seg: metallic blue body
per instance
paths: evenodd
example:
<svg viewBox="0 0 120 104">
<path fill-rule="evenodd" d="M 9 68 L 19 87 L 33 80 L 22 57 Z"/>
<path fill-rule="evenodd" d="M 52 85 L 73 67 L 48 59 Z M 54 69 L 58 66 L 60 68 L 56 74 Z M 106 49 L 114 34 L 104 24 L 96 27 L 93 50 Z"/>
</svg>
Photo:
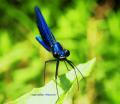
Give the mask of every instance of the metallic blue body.
<svg viewBox="0 0 120 104">
<path fill-rule="evenodd" d="M 38 28 L 41 35 L 41 37 L 39 36 L 36 37 L 37 41 L 48 51 L 54 53 L 52 54 L 57 53 L 59 55 L 59 59 L 62 59 L 66 57 L 65 54 L 64 50 L 59 42 L 57 42 L 55 38 L 47 25 L 43 16 L 42 15 L 42 14 L 39 8 L 37 7 L 35 7 L 35 9 L 37 24 Z"/>
</svg>

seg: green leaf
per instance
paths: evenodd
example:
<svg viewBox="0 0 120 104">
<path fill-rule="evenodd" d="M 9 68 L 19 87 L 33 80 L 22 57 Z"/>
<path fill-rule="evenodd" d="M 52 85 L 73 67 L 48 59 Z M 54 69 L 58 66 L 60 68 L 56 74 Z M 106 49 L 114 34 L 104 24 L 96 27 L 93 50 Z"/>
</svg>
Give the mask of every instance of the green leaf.
<svg viewBox="0 0 120 104">
<path fill-rule="evenodd" d="M 72 93 L 74 91 L 76 84 L 76 78 L 74 70 L 72 70 L 67 73 L 59 76 L 57 81 L 59 96 L 60 96 L 59 100 L 56 92 L 56 85 L 55 80 L 53 80 L 48 83 L 44 86 L 40 88 L 35 88 L 30 92 L 24 95 L 12 102 L 8 103 L 9 104 L 61 104 L 63 103 L 65 98 L 68 94 L 68 93 Z M 87 77 L 90 73 L 94 64 L 96 59 L 95 58 L 91 60 L 86 63 L 82 64 L 80 64 L 77 66 L 79 70 L 80 71 L 81 71 L 84 77 Z M 79 72 L 76 69 L 77 73 L 77 75 L 79 82 L 82 78 Z"/>
</svg>

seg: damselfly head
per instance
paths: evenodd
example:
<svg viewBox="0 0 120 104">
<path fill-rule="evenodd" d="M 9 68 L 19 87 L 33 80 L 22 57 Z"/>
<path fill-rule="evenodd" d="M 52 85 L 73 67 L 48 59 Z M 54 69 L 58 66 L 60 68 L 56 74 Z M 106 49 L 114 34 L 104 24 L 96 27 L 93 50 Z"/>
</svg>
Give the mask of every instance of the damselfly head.
<svg viewBox="0 0 120 104">
<path fill-rule="evenodd" d="M 61 50 L 63 51 L 55 52 L 54 51 L 53 56 L 58 59 L 63 60 L 70 55 L 70 54 L 69 50 Z"/>
<path fill-rule="evenodd" d="M 70 54 L 69 50 L 63 49 L 60 43 L 57 42 L 53 45 L 52 50 L 53 56 L 58 59 L 63 60 L 70 55 Z"/>
</svg>

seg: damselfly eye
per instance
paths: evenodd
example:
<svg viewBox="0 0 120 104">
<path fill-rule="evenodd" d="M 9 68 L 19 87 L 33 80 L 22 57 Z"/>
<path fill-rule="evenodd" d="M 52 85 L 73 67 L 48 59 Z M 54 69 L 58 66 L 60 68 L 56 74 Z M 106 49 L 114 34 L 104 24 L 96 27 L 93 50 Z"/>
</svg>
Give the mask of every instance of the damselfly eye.
<svg viewBox="0 0 120 104">
<path fill-rule="evenodd" d="M 58 58 L 59 57 L 58 53 L 54 52 L 53 55 L 54 57 Z"/>
<path fill-rule="evenodd" d="M 65 56 L 69 56 L 70 55 L 70 51 L 68 50 L 63 51 L 65 52 Z"/>
</svg>

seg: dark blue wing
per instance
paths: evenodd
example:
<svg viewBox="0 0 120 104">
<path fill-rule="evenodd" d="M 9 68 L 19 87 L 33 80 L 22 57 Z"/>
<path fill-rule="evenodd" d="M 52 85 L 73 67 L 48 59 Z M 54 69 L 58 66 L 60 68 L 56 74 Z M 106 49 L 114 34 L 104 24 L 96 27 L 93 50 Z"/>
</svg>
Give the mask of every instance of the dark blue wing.
<svg viewBox="0 0 120 104">
<path fill-rule="evenodd" d="M 43 41 L 46 46 L 50 49 L 51 47 L 56 41 L 52 33 L 46 23 L 42 15 L 42 13 L 41 13 L 39 8 L 37 7 L 35 7 L 36 18 L 37 20 L 37 25 L 40 33 Z"/>
<path fill-rule="evenodd" d="M 48 47 L 40 37 L 41 36 L 36 36 L 36 40 L 47 50 L 50 52 L 51 51 L 50 47 Z"/>
</svg>

